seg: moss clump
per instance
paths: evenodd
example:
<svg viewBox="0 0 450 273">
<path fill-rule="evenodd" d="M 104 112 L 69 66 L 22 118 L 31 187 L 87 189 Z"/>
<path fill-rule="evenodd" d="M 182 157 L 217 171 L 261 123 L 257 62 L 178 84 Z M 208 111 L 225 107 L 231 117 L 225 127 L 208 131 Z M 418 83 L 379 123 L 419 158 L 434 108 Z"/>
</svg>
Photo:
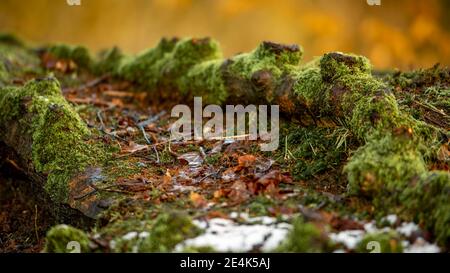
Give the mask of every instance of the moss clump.
<svg viewBox="0 0 450 273">
<path fill-rule="evenodd" d="M 151 89 L 178 90 L 183 96 L 189 92 L 183 84 L 182 76 L 185 76 L 192 67 L 200 63 L 221 58 L 222 56 L 217 42 L 209 38 L 199 39 L 192 39 L 189 38 L 181 40 L 174 39 L 170 40 L 165 39 L 161 40 L 157 47 L 141 54 L 125 63 L 121 69 L 121 73 L 124 78 L 130 80 L 137 82 Z"/>
<path fill-rule="evenodd" d="M 357 193 L 366 196 L 378 196 L 386 198 L 398 198 L 398 196 L 392 195 L 393 192 L 402 191 L 405 187 L 413 178 L 418 176 L 426 171 L 425 164 L 420 153 L 417 150 L 414 143 L 409 138 L 402 136 L 387 135 L 383 138 L 369 141 L 366 145 L 358 149 L 344 169 L 348 176 L 349 183 L 348 186 L 350 195 Z M 400 202 L 388 202 L 380 200 L 380 205 L 384 205 L 391 206 Z"/>
<path fill-rule="evenodd" d="M 65 225 L 58 225 L 53 227 L 47 232 L 46 241 L 44 252 L 51 253 L 69 253 L 76 250 L 72 248 L 71 241 L 79 244 L 81 253 L 85 253 L 90 252 L 90 246 L 89 248 L 90 241 L 87 235 L 82 231 L 73 227 Z"/>
<path fill-rule="evenodd" d="M 325 236 L 314 224 L 310 223 L 305 223 L 301 218 L 296 218 L 293 222 L 293 227 L 289 234 L 287 238 L 279 247 L 277 251 L 283 252 L 306 253 L 313 253 L 326 252 L 329 248 L 329 241 Z"/>
<path fill-rule="evenodd" d="M 201 96 L 205 104 L 220 104 L 224 102 L 228 96 L 228 94 L 222 76 L 222 66 L 223 62 L 220 58 L 219 60 L 214 60 L 203 62 L 192 67 L 186 76 L 180 79 L 180 88 L 185 91 L 182 93 L 190 94 L 193 96 Z"/>
<path fill-rule="evenodd" d="M 373 249 L 373 245 L 379 245 L 379 249 L 380 253 L 402 253 L 403 249 L 400 237 L 397 233 L 392 231 L 393 232 L 384 232 L 368 234 L 359 242 L 355 250 L 360 253 L 368 253 L 377 249 Z"/>
<path fill-rule="evenodd" d="M 331 82 L 343 76 L 349 75 L 364 74 L 370 74 L 371 70 L 371 65 L 368 59 L 362 56 L 355 55 L 351 54 L 345 54 L 337 52 L 331 52 L 333 53 L 328 53 L 323 56 L 320 61 L 320 65 L 322 77 L 324 81 Z"/>
<path fill-rule="evenodd" d="M 63 59 L 70 60 L 74 61 L 78 67 L 89 70 L 92 68 L 93 62 L 92 58 L 87 48 L 82 46 L 71 46 L 63 44 L 58 44 L 60 45 L 56 45 L 50 46 L 46 51 L 53 56 L 59 59 Z"/>
<path fill-rule="evenodd" d="M 279 96 L 283 96 L 286 90 L 278 90 L 278 87 L 286 80 L 290 79 L 292 71 L 297 68 L 303 53 L 301 48 L 296 45 L 284 45 L 267 42 L 263 42 L 253 51 L 249 53 L 240 54 L 224 62 L 222 70 L 222 76 L 229 95 L 233 97 L 238 103 L 249 102 L 253 103 L 258 102 L 271 102 Z"/>
<path fill-rule="evenodd" d="M 130 58 L 124 62 L 123 66 L 119 68 L 119 72 L 123 78 L 132 81 L 136 82 L 147 87 L 154 88 L 157 82 L 157 78 L 160 72 L 156 68 L 156 63 L 162 60 L 166 55 L 171 53 L 179 40 L 175 38 L 171 39 L 162 38 L 156 47 L 145 51 L 141 53 L 134 58 Z"/>
<path fill-rule="evenodd" d="M 323 82 L 321 73 L 320 68 L 317 64 L 317 61 L 313 61 L 312 63 L 308 64 L 304 67 L 299 70 L 295 73 L 295 83 L 293 87 L 293 92 L 301 101 L 302 99 L 304 105 L 309 108 L 313 108 L 317 105 L 321 105 L 324 109 L 328 106 L 326 102 L 328 99 L 328 90 Z"/>
<path fill-rule="evenodd" d="M 229 67 L 231 73 L 241 76 L 244 79 L 251 80 L 255 73 L 259 71 L 265 71 L 270 72 L 273 77 L 276 78 L 280 77 L 285 71 L 292 68 L 292 66 L 298 66 L 299 63 L 302 57 L 302 49 L 295 45 L 288 46 L 267 42 L 262 42 L 253 52 L 238 55 L 232 58 Z"/>
<path fill-rule="evenodd" d="M 448 203 L 448 194 L 450 190 L 450 175 L 446 172 L 428 172 L 422 155 L 419 151 L 417 142 L 403 135 L 388 135 L 383 138 L 369 141 L 366 145 L 358 149 L 344 169 L 348 176 L 349 182 L 348 186 L 350 194 L 357 194 L 368 197 L 372 200 L 376 208 L 382 211 L 397 213 L 406 219 L 415 221 L 420 223 L 435 235 L 438 242 L 443 245 L 449 245 L 450 235 L 448 228 L 450 221 L 450 207 Z"/>
<path fill-rule="evenodd" d="M 16 36 L 8 33 L 0 33 L 0 43 L 3 44 L 12 45 L 10 46 L 24 47 L 25 45 L 25 43 L 20 39 Z"/>
<path fill-rule="evenodd" d="M 168 213 L 161 213 L 158 217 L 153 220 L 141 221 L 125 220 L 120 226 L 127 225 L 126 229 L 127 233 L 118 238 L 116 233 L 111 235 L 118 239 L 115 239 L 113 244 L 115 252 L 171 252 L 177 244 L 189 238 L 194 237 L 200 234 L 200 229 L 193 224 L 191 220 L 186 214 L 170 212 Z M 115 229 L 113 228 L 108 231 L 109 234 Z"/>
<path fill-rule="evenodd" d="M 450 246 L 450 205 L 449 201 L 450 191 L 450 173 L 443 171 L 433 171 L 428 173 L 422 174 L 420 178 L 410 183 L 401 194 L 401 199 L 408 211 L 411 218 L 425 227 L 433 233 L 439 243 L 446 246 Z"/>
<path fill-rule="evenodd" d="M 64 98 L 61 93 L 58 81 L 52 78 L 31 81 L 21 88 L 5 88 L 0 90 L 0 125 L 6 129 L 10 121 L 17 120 L 20 126 L 22 134 L 31 136 L 31 158 L 36 171 L 48 174 L 47 181 L 45 188 L 55 202 L 63 202 L 67 200 L 69 191 L 68 182 L 72 175 L 82 170 L 89 165 L 98 163 L 106 158 L 106 154 L 100 146 L 87 143 L 90 132 L 73 108 Z M 29 151 L 20 152 L 21 147 L 16 147 L 23 158 L 30 158 Z"/>
<path fill-rule="evenodd" d="M 412 71 L 404 72 L 397 71 L 397 72 L 387 77 L 386 81 L 391 85 L 400 87 L 404 91 L 422 91 L 428 88 L 433 86 L 444 87 L 450 87 L 450 69 L 447 67 L 440 67 L 439 64 L 427 69 L 420 69 Z"/>
<path fill-rule="evenodd" d="M 123 63 L 126 61 L 126 57 L 118 47 L 114 47 L 114 48 L 107 50 L 104 51 L 99 54 L 99 59 L 97 63 L 95 65 L 94 72 L 97 74 L 106 74 L 108 73 L 114 76 L 119 76 L 120 74 L 120 67 L 121 69 Z"/>
<path fill-rule="evenodd" d="M 29 74 L 37 74 L 41 73 L 40 60 L 35 53 L 28 49 L 21 43 L 12 36 L 0 36 L 0 83 L 7 84 L 11 79 L 16 78 L 22 78 Z"/>
</svg>

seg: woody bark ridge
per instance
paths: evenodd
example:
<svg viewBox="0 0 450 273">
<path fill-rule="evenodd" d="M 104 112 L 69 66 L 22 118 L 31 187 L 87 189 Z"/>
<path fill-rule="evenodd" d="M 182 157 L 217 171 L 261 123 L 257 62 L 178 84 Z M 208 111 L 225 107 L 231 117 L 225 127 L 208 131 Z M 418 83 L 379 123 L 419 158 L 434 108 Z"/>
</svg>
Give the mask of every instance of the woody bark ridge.
<svg viewBox="0 0 450 273">
<path fill-rule="evenodd" d="M 447 201 L 450 184 L 449 174 L 441 171 L 427 171 L 426 160 L 431 152 L 424 147 L 433 148 L 439 144 L 440 136 L 447 133 L 415 119 L 399 110 L 397 103 L 388 85 L 372 76 L 370 63 L 365 57 L 335 52 L 326 54 L 305 65 L 299 65 L 302 55 L 301 47 L 293 45 L 281 45 L 265 41 L 253 52 L 240 54 L 228 59 L 223 59 L 218 43 L 211 39 L 164 39 L 155 47 L 135 56 L 125 56 L 117 48 L 104 52 L 98 60 L 93 60 L 87 51 L 78 47 L 56 46 L 47 49 L 51 54 L 72 59 L 80 66 L 99 74 L 105 73 L 143 85 L 157 97 L 168 97 L 170 93 L 186 98 L 201 96 L 206 103 L 228 103 L 279 104 L 281 112 L 292 118 L 300 120 L 312 116 L 313 120 L 327 119 L 338 120 L 348 128 L 363 145 L 350 158 L 345 168 L 348 178 L 348 194 L 359 194 L 371 199 L 377 208 L 388 211 L 395 211 L 408 218 L 425 224 L 428 229 L 433 231 L 440 242 L 448 245 L 449 235 L 450 208 Z M 21 88 L 2 88 L 2 104 L 12 104 L 11 94 L 28 91 L 30 83 Z M 50 173 L 60 171 L 51 164 L 47 168 L 34 168 L 38 172 L 46 171 Z M 3 120 L 6 111 L 2 111 L 2 128 L 6 128 L 10 125 Z M 81 123 L 76 122 L 78 130 L 86 132 Z M 32 137 L 31 147 L 39 147 L 38 143 Z M 78 119 L 75 113 L 68 118 L 73 121 Z M 74 143 L 84 143 L 78 136 Z M 22 138 L 22 134 L 15 134 L 12 138 Z M 43 156 L 52 152 L 42 149 Z M 51 189 L 52 183 L 47 181 L 46 187 Z M 70 179 L 65 177 L 62 188 Z M 67 103 L 62 109 L 71 109 Z M 26 158 L 27 152 L 18 153 Z M 81 165 L 80 170 L 90 164 Z M 42 165 L 36 160 L 35 166 Z M 66 199 L 66 193 L 60 200 Z M 13 142 L 6 145 L 14 146 Z"/>
</svg>

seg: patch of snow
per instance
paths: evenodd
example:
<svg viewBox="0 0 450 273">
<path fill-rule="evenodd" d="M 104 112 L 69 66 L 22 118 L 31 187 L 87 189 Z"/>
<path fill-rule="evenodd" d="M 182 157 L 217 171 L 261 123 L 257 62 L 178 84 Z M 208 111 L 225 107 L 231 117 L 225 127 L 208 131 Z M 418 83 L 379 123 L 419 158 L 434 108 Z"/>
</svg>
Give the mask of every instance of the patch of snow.
<svg viewBox="0 0 450 273">
<path fill-rule="evenodd" d="M 342 243 L 346 248 L 350 249 L 354 249 L 357 245 L 362 239 L 366 233 L 362 230 L 345 230 L 347 231 L 342 231 L 338 233 L 330 233 L 329 236 L 332 241 L 336 243 Z"/>
<path fill-rule="evenodd" d="M 415 223 L 414 223 L 411 222 L 407 223 L 402 223 L 401 226 L 396 229 L 399 233 L 407 237 L 409 237 L 413 234 L 421 230 L 420 229 Z"/>
<path fill-rule="evenodd" d="M 404 253 L 437 253 L 441 252 L 440 248 L 435 244 L 431 244 L 424 240 L 423 238 L 419 237 L 419 239 L 418 237 L 414 243 L 414 244 L 406 246 L 404 249 Z"/>
<path fill-rule="evenodd" d="M 397 215 L 393 214 L 391 214 L 387 216 L 382 219 L 385 220 L 389 222 L 391 224 L 389 225 L 393 225 L 397 222 L 398 218 Z"/>
<path fill-rule="evenodd" d="M 186 247 L 205 247 L 209 246 L 220 252 L 245 252 L 250 251 L 256 247 L 260 247 L 264 251 L 269 251 L 275 249 L 286 237 L 291 225 L 284 223 L 276 223 L 276 218 L 265 217 L 257 218 L 249 218 L 249 224 L 239 224 L 230 219 L 216 218 L 206 221 L 201 221 L 195 220 L 194 222 L 199 228 L 206 229 L 204 233 L 197 237 L 189 239 L 177 245 L 175 250 L 180 251 Z M 261 222 L 261 224 L 251 224 L 251 222 Z M 236 216 L 236 214 L 232 214 L 231 216 Z M 241 213 L 240 217 L 244 216 Z"/>
</svg>

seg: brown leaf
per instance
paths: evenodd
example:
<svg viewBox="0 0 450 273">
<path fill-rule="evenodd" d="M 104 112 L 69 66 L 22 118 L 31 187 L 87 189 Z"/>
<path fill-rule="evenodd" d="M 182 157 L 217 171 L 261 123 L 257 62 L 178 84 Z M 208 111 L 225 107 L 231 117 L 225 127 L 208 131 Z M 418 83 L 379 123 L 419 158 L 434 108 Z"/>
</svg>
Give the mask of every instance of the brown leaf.
<svg viewBox="0 0 450 273">
<path fill-rule="evenodd" d="M 228 195 L 228 199 L 229 198 L 233 201 L 239 203 L 243 202 L 249 199 L 250 195 L 250 192 L 248 191 L 246 183 L 240 180 L 237 180 L 232 184 L 230 192 Z"/>
<path fill-rule="evenodd" d="M 164 176 L 163 177 L 163 186 L 170 185 L 172 184 L 172 177 L 168 169 L 167 170 Z"/>
<path fill-rule="evenodd" d="M 238 158 L 238 165 L 244 167 L 249 167 L 253 166 L 256 160 L 256 157 L 252 155 L 243 155 Z"/>
<path fill-rule="evenodd" d="M 190 195 L 190 199 L 192 203 L 193 203 L 195 207 L 203 207 L 207 205 L 207 202 L 205 198 L 200 194 L 195 192 L 191 192 Z"/>
</svg>

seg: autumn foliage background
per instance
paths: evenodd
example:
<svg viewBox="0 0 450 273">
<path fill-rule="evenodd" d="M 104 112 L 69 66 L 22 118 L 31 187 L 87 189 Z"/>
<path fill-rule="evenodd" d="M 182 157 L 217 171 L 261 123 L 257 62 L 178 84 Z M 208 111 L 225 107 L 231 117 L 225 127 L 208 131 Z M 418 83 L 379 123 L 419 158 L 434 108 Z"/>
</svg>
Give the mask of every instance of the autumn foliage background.
<svg viewBox="0 0 450 273">
<path fill-rule="evenodd" d="M 210 36 L 220 41 L 226 56 L 253 49 L 261 40 L 271 40 L 279 42 L 300 44 L 304 47 L 306 60 L 329 51 L 352 52 L 368 56 L 377 68 L 397 68 L 406 69 L 431 66 L 438 62 L 445 65 L 450 65 L 450 0 L 413 1 L 409 0 L 381 0 L 381 6 L 369 6 L 364 0 L 169 0 L 81 0 L 82 6 L 68 6 L 65 0 L 0 0 L 0 31 L 14 33 L 37 44 L 57 41 L 75 44 L 83 44 L 95 51 L 117 45 L 129 52 L 136 52 L 152 46 L 163 36 Z"/>
</svg>

